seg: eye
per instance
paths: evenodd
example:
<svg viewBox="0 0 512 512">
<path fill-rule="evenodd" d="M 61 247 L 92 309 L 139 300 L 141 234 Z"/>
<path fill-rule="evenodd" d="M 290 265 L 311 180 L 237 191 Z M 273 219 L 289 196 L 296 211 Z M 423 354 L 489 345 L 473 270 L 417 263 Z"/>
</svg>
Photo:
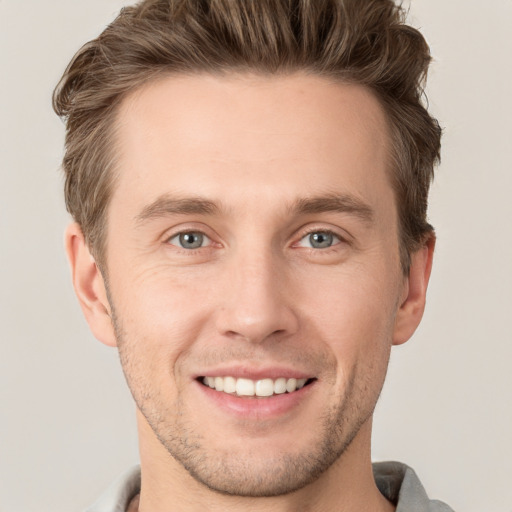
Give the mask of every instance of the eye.
<svg viewBox="0 0 512 512">
<path fill-rule="evenodd" d="M 341 239 L 337 235 L 330 231 L 316 231 L 308 233 L 305 237 L 303 237 L 300 241 L 298 245 L 302 247 L 307 247 L 317 249 L 326 249 L 341 242 Z"/>
<path fill-rule="evenodd" d="M 206 235 L 200 232 L 194 231 L 186 232 L 179 233 L 171 237 L 168 241 L 169 244 L 177 246 L 184 249 L 197 249 L 209 245 L 211 241 Z"/>
</svg>

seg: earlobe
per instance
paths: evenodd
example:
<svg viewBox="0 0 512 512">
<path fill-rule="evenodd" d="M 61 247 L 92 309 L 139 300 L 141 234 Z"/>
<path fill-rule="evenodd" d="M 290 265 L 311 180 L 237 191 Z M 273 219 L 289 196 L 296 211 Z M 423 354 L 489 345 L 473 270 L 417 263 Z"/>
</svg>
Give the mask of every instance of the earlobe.
<svg viewBox="0 0 512 512">
<path fill-rule="evenodd" d="M 74 289 L 85 317 L 94 336 L 103 343 L 110 346 L 116 346 L 115 333 L 111 319 L 110 306 L 108 301 L 104 279 L 86 243 L 80 226 L 76 223 L 72 223 L 68 227 L 65 234 L 65 243 L 68 260 L 70 264 Z"/>
<path fill-rule="evenodd" d="M 404 294 L 396 316 L 393 340 L 393 345 L 398 345 L 404 343 L 412 336 L 419 324 L 422 318 L 425 306 L 427 289 L 432 267 L 433 256 L 435 244 L 435 235 L 432 233 L 421 248 L 411 255 L 411 264 L 409 274 L 404 283 Z"/>
</svg>

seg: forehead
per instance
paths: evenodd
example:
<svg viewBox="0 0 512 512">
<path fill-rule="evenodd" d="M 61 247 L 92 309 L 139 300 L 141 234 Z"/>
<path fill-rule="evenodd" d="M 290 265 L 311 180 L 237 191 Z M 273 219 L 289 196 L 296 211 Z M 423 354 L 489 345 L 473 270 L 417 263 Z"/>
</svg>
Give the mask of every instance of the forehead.
<svg viewBox="0 0 512 512">
<path fill-rule="evenodd" d="M 225 76 L 200 75 L 163 77 L 130 94 L 123 102 L 118 115 L 117 141 L 119 175 L 113 201 L 120 197 L 134 205 L 166 192 L 189 195 L 191 186 L 196 194 L 242 206 L 248 195 L 264 192 L 261 200 L 295 200 L 309 190 L 313 193 L 350 193 L 366 200 L 380 202 L 383 188 L 389 189 L 387 170 L 389 159 L 389 137 L 385 115 L 378 101 L 370 91 L 359 85 L 345 84 L 306 74 L 271 76 L 233 74 Z"/>
</svg>

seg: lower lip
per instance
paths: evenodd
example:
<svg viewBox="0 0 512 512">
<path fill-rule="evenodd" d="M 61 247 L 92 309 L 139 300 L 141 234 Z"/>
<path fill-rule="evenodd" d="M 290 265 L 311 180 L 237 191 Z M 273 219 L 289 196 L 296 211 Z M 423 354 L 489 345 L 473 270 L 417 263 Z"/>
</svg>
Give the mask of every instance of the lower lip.
<svg viewBox="0 0 512 512">
<path fill-rule="evenodd" d="M 217 391 L 196 381 L 197 386 L 206 398 L 211 401 L 220 409 L 230 414 L 244 418 L 266 419 L 270 419 L 281 416 L 290 412 L 304 401 L 310 393 L 315 383 L 315 381 L 294 392 L 275 395 L 268 397 L 241 397 Z"/>
</svg>

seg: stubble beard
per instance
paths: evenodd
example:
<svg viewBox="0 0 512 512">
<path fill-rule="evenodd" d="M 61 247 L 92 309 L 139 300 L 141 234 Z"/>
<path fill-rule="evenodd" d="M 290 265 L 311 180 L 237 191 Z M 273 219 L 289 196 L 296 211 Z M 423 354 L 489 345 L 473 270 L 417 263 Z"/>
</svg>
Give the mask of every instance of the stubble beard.
<svg viewBox="0 0 512 512">
<path fill-rule="evenodd" d="M 113 319 L 122 367 L 129 387 L 138 408 L 160 442 L 172 458 L 176 461 L 198 482 L 211 490 L 221 494 L 243 497 L 275 497 L 295 492 L 314 482 L 337 461 L 341 459 L 361 428 L 372 416 L 382 385 L 372 400 L 368 401 L 368 383 L 356 378 L 357 367 L 353 372 L 337 405 L 328 410 L 319 421 L 318 433 L 308 449 L 298 454 L 284 453 L 262 459 L 257 455 L 246 454 L 242 457 L 227 447 L 223 453 L 210 453 L 202 436 L 183 414 L 184 405 L 179 398 L 171 407 L 158 397 L 150 383 L 142 383 L 140 377 L 144 372 L 137 372 L 128 347 L 130 343 L 123 334 L 111 303 Z M 303 424 L 296 427 L 303 428 Z"/>
<path fill-rule="evenodd" d="M 350 416 L 347 410 L 347 401 L 337 408 L 325 414 L 315 439 L 308 450 L 298 454 L 284 453 L 262 459 L 259 453 L 246 453 L 242 456 L 231 451 L 228 446 L 222 454 L 217 451 L 209 456 L 208 450 L 204 446 L 202 437 L 178 415 L 175 421 L 175 428 L 169 428 L 169 422 L 159 421 L 157 416 L 142 403 L 138 406 L 157 437 L 170 455 L 183 466 L 194 479 L 211 490 L 222 494 L 243 497 L 270 497 L 279 496 L 295 492 L 314 482 L 343 455 L 363 425 L 372 414 L 359 415 L 357 423 L 350 425 L 347 420 Z M 301 424 L 296 428 L 304 428 Z"/>
</svg>

